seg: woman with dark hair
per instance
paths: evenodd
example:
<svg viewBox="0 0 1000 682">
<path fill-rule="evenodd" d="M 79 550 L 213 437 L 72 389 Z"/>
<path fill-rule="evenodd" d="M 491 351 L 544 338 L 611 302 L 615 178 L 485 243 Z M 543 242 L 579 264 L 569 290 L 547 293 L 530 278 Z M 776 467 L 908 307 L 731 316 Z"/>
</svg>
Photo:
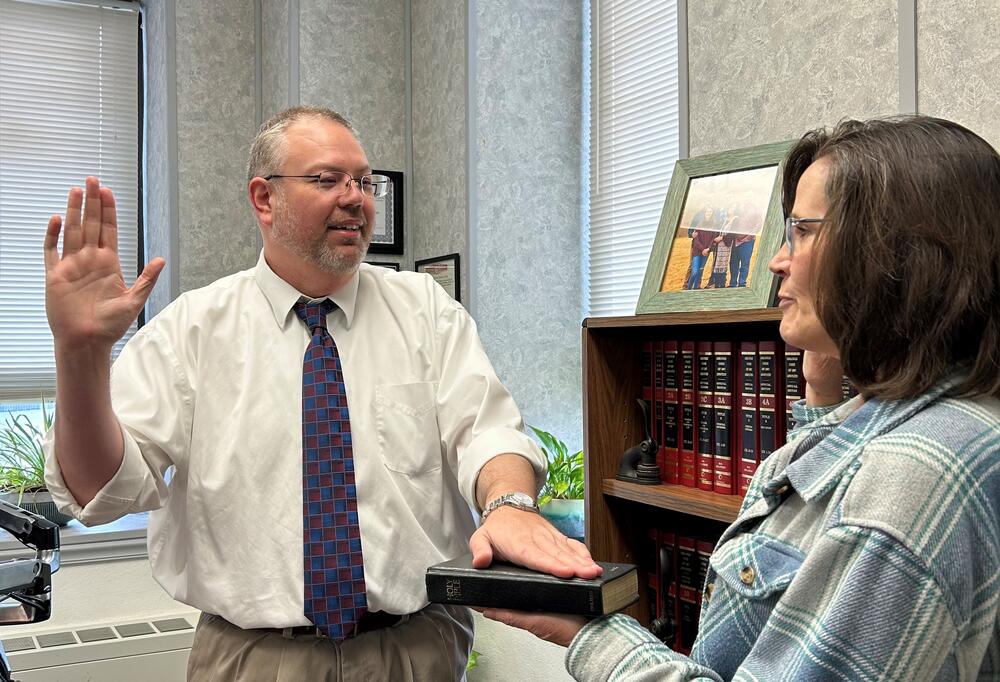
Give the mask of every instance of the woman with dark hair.
<svg viewBox="0 0 1000 682">
<path fill-rule="evenodd" d="M 735 523 L 724 532 L 709 564 L 698 635 L 689 657 L 675 652 L 621 613 L 589 622 L 574 617 L 487 610 L 485 614 L 569 647 L 566 667 L 579 680 L 1000 680 L 1000 157 L 983 139 L 957 124 L 927 116 L 841 123 L 831 131 L 810 131 L 791 150 L 784 165 L 783 194 L 787 240 L 769 266 L 780 278 L 781 336 L 805 350 L 806 398 L 794 406 L 796 425 L 786 444 L 759 466 Z M 858 396 L 841 403 L 841 372 L 860 390 Z"/>
</svg>

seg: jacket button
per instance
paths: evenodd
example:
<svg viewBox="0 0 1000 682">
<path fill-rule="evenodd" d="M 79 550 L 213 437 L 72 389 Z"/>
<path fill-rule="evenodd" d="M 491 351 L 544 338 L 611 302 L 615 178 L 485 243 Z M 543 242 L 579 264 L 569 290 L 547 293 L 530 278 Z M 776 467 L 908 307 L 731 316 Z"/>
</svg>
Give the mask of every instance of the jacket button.
<svg viewBox="0 0 1000 682">
<path fill-rule="evenodd" d="M 750 585 L 754 582 L 755 578 L 755 573 L 754 569 L 750 566 L 746 566 L 742 568 L 739 575 L 742 582 L 746 585 Z"/>
</svg>

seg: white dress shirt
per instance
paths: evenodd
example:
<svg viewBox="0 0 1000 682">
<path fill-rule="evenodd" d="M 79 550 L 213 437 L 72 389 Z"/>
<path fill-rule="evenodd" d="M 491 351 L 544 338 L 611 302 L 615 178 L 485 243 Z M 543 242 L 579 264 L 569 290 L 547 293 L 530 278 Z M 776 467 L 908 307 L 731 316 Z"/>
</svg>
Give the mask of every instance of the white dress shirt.
<svg viewBox="0 0 1000 682">
<path fill-rule="evenodd" d="M 257 266 L 181 296 L 133 336 L 113 366 L 111 384 L 114 410 L 124 430 L 125 454 L 119 471 L 84 509 L 65 488 L 50 441 L 47 445 L 47 482 L 59 506 L 88 525 L 103 524 L 128 513 L 149 510 L 148 551 L 154 577 L 175 599 L 246 628 L 304 626 L 303 601 L 301 392 L 303 356 L 311 336 L 292 308 L 302 295 L 276 275 L 261 256 Z M 480 468 L 494 456 L 511 451 L 529 459 L 541 484 L 546 461 L 535 443 L 523 433 L 519 411 L 485 355 L 470 315 L 426 275 L 363 265 L 348 285 L 328 296 L 339 306 L 326 321 L 340 352 L 350 413 L 368 608 L 406 614 L 426 605 L 425 567 L 467 552 L 467 540 L 476 527 L 475 486 Z"/>
</svg>

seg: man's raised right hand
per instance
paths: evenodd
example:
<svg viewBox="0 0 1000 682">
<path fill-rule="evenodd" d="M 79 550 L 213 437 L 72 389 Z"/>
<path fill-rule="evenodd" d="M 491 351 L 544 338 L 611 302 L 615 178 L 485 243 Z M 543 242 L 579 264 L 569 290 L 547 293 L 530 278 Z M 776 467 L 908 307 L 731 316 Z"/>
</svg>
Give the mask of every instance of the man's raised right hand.
<svg viewBox="0 0 1000 682">
<path fill-rule="evenodd" d="M 87 177 L 84 203 L 84 191 L 77 187 L 72 188 L 68 195 L 65 224 L 60 216 L 54 215 L 49 219 L 44 244 L 44 255 L 46 275 L 46 311 L 57 349 L 70 350 L 85 348 L 111 348 L 124 334 L 140 312 L 165 264 L 163 258 L 156 258 L 149 262 L 130 289 L 125 284 L 118 255 L 118 232 L 114 197 L 110 189 L 100 186 L 97 177 Z M 63 249 L 61 257 L 58 251 L 59 232 L 63 230 Z"/>
</svg>

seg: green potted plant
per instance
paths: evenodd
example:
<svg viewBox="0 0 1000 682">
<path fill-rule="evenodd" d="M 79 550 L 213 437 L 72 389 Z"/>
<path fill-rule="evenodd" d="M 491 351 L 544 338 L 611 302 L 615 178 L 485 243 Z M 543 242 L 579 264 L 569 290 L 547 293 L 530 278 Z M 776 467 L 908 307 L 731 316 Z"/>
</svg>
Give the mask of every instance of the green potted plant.
<svg viewBox="0 0 1000 682">
<path fill-rule="evenodd" d="M 72 518 L 58 511 L 46 486 L 44 478 L 44 467 L 45 457 L 42 446 L 44 434 L 52 425 L 52 417 L 42 399 L 41 404 L 43 429 L 39 429 L 28 414 L 9 415 L 0 430 L 0 499 L 40 515 L 60 525 L 65 525 Z"/>
<path fill-rule="evenodd" d="M 548 460 L 548 471 L 546 480 L 538 499 L 541 514 L 561 532 L 569 537 L 582 540 L 584 536 L 584 459 L 582 450 L 571 454 L 566 444 L 548 432 L 528 425 L 539 441 Z"/>
</svg>

